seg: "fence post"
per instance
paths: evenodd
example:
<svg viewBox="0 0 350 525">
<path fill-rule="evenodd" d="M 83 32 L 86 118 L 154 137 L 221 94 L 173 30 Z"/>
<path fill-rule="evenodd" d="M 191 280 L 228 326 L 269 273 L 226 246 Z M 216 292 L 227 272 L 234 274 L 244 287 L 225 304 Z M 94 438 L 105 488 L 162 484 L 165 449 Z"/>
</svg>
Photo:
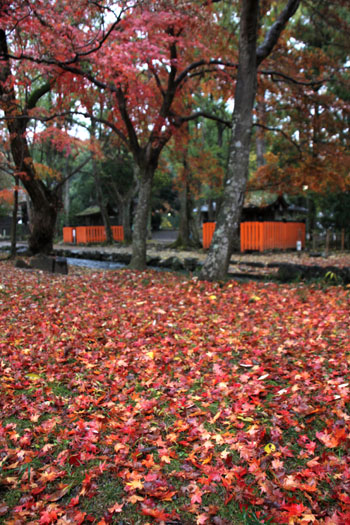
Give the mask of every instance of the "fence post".
<svg viewBox="0 0 350 525">
<path fill-rule="evenodd" d="M 326 235 L 326 241 L 325 250 L 325 254 L 327 257 L 329 253 L 330 237 L 330 230 L 327 230 Z"/>
</svg>

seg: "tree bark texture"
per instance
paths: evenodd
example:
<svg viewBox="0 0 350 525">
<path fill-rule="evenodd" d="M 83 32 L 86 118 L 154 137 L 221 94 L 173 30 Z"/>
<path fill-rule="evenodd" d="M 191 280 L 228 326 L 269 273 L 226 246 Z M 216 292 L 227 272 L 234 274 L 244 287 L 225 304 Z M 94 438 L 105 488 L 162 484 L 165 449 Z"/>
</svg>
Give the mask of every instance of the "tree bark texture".
<svg viewBox="0 0 350 525">
<path fill-rule="evenodd" d="M 151 194 L 153 178 L 155 170 L 155 167 L 147 165 L 135 165 L 136 178 L 139 182 L 139 190 L 138 197 L 133 225 L 132 248 L 132 256 L 129 267 L 133 269 L 142 270 L 146 268 L 147 231 L 148 221 L 151 202 Z"/>
<path fill-rule="evenodd" d="M 0 64 L 0 107 L 4 112 L 7 119 L 7 125 L 10 137 L 10 147 L 17 174 L 30 197 L 32 205 L 32 212 L 30 228 L 29 249 L 32 253 L 48 253 L 52 250 L 57 214 L 60 207 L 60 201 L 56 194 L 47 188 L 37 175 L 30 153 L 25 133 L 29 118 L 26 112 L 21 113 L 18 107 L 14 89 L 11 82 L 11 72 L 9 62 L 7 58 L 8 52 L 5 32 L 0 29 L 0 52 L 4 58 Z M 40 90 L 40 96 L 48 91 L 47 85 L 44 90 Z"/>
<path fill-rule="evenodd" d="M 265 158 L 264 156 L 266 152 L 266 148 L 265 131 L 261 126 L 256 129 L 256 152 L 257 158 L 256 160 L 257 164 L 257 168 L 261 167 L 265 165 Z M 258 120 L 260 124 L 266 125 L 266 105 L 264 101 L 260 100 L 257 104 L 256 108 Z"/>
<path fill-rule="evenodd" d="M 248 173 L 252 126 L 252 113 L 256 95 L 257 77 L 257 68 L 266 57 L 271 53 L 288 21 L 293 16 L 300 4 L 300 0 L 288 0 L 283 10 L 267 32 L 263 42 L 258 48 L 256 47 L 258 27 L 259 9 L 259 0 L 246 0 L 242 3 L 240 25 L 240 33 L 238 67 L 235 96 L 235 103 L 232 121 L 232 130 L 223 198 L 216 223 L 216 227 L 208 254 L 199 277 L 204 280 L 223 280 L 226 276 L 231 254 L 235 230 L 238 226 L 243 205 Z"/>
<path fill-rule="evenodd" d="M 216 226 L 209 252 L 200 274 L 200 279 L 211 280 L 222 280 L 226 276 L 232 249 L 234 226 L 238 224 L 243 203 L 246 186 L 248 172 L 252 125 L 252 113 L 256 92 L 257 76 L 256 53 L 256 43 L 258 23 L 259 4 L 258 0 L 247 0 L 243 3 L 240 26 L 239 57 L 235 96 L 235 103 L 233 115 L 233 129 L 230 144 L 223 199 L 217 219 Z"/>
</svg>

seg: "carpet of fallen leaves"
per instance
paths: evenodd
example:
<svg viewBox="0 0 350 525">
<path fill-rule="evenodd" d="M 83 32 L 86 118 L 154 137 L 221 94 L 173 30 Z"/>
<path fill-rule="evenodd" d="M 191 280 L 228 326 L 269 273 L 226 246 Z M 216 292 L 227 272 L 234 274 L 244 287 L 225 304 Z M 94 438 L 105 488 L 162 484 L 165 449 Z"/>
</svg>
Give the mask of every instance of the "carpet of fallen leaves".
<svg viewBox="0 0 350 525">
<path fill-rule="evenodd" d="M 65 277 L 15 269 L 8 263 L 0 263 L 0 521 L 6 525 L 35 524 L 129 523 L 230 524 L 235 523 L 350 524 L 350 397 L 349 288 L 231 282 L 219 285 L 165 273 L 120 271 L 99 272 L 77 269 Z"/>
</svg>

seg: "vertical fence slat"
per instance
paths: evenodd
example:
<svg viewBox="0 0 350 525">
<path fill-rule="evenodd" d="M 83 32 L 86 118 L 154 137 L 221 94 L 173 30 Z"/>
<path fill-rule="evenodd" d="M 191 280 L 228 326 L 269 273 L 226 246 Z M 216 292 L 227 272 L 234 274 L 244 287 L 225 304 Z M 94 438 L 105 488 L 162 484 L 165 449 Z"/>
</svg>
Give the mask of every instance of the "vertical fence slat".
<svg viewBox="0 0 350 525">
<path fill-rule="evenodd" d="M 210 246 L 211 242 L 214 232 L 216 224 L 215 222 L 206 222 L 208 223 L 203 223 L 202 232 L 202 240 L 203 248 L 207 250 Z"/>
</svg>

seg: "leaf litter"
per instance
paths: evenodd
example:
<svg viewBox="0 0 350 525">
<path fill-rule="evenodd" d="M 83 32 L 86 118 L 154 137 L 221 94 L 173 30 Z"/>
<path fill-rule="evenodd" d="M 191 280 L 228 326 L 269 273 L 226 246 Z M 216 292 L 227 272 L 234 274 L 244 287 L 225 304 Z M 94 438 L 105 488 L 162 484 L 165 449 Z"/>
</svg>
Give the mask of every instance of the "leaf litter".
<svg viewBox="0 0 350 525">
<path fill-rule="evenodd" d="M 94 272 L 76 268 L 69 276 L 54 276 L 40 272 L 24 272 L 2 262 L 0 282 L 0 387 L 1 391 L 0 458 L 0 518 L 7 525 L 22 523 L 112 523 L 115 518 L 125 523 L 235 523 L 252 508 L 259 523 L 345 524 L 350 521 L 350 471 L 349 290 L 344 288 L 250 282 L 217 284 L 157 272 Z"/>
</svg>

